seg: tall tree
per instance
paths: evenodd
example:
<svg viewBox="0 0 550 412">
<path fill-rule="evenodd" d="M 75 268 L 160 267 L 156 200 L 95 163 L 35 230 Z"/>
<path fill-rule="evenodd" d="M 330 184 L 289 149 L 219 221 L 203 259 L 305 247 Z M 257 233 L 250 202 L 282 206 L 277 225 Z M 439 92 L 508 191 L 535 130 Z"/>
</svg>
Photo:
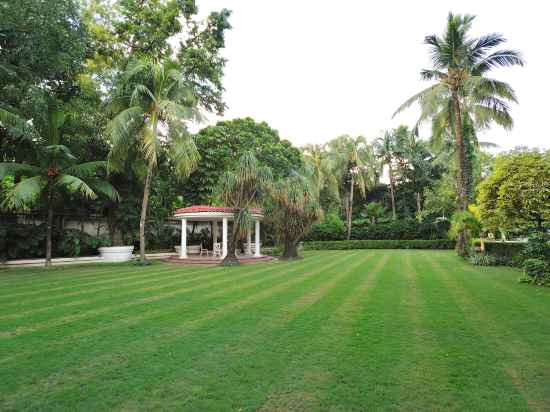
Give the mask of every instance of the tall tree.
<svg viewBox="0 0 550 412">
<path fill-rule="evenodd" d="M 106 196 L 112 200 L 118 200 L 118 193 L 103 177 L 101 173 L 106 171 L 107 165 L 105 161 L 96 161 L 80 163 L 63 141 L 63 128 L 65 117 L 63 111 L 58 108 L 56 102 L 50 100 L 49 109 L 45 117 L 45 121 L 33 126 L 7 111 L 0 109 L 0 126 L 9 126 L 20 130 L 19 139 L 32 139 L 32 150 L 28 152 L 24 162 L 20 163 L 12 162 L 6 162 L 0 163 L 0 181 L 7 176 L 13 176 L 16 182 L 4 195 L 3 208 L 15 210 L 24 210 L 42 204 L 46 205 L 47 215 L 46 220 L 47 226 L 45 258 L 47 267 L 51 265 L 52 251 L 52 236 L 54 212 L 62 199 L 63 192 L 78 195 L 88 199 L 95 199 L 99 193 Z"/>
<path fill-rule="evenodd" d="M 284 259 L 293 259 L 298 258 L 297 243 L 311 227 L 321 216 L 322 212 L 318 200 L 318 194 L 315 186 L 306 176 L 296 175 L 286 179 L 275 183 L 270 191 L 274 206 L 272 212 L 275 217 L 279 240 L 283 247 L 283 252 L 281 257 Z"/>
<path fill-rule="evenodd" d="M 336 202 L 339 209 L 340 197 L 337 177 L 334 172 L 334 161 L 327 149 L 326 145 L 309 144 L 302 147 L 302 152 L 304 160 L 304 166 L 311 178 L 310 179 L 317 192 L 319 201 L 322 207 L 327 211 L 333 209 Z"/>
<path fill-rule="evenodd" d="M 397 218 L 396 213 L 394 167 L 397 156 L 398 146 L 395 131 L 386 131 L 383 136 L 376 139 L 374 146 L 376 155 L 382 161 L 382 165 L 388 165 L 389 183 L 392 213 L 392 217 L 394 220 Z"/>
<path fill-rule="evenodd" d="M 164 152 L 170 160 L 175 173 L 183 177 L 188 176 L 198 162 L 199 156 L 193 140 L 186 127 L 186 120 L 197 119 L 197 102 L 192 88 L 182 74 L 179 65 L 169 60 L 159 64 L 148 60 L 141 60 L 130 66 L 121 81 L 118 95 L 113 99 L 112 108 L 117 113 L 108 126 L 108 132 L 112 145 L 110 160 L 114 167 L 120 167 L 130 158 L 135 158 L 137 168 L 145 171 L 144 187 L 140 220 L 140 259 L 145 262 L 145 228 L 151 183 L 160 155 Z"/>
<path fill-rule="evenodd" d="M 438 82 L 417 94 L 404 103 L 398 110 L 399 111 L 415 102 L 428 102 L 436 96 L 444 96 L 448 92 L 446 111 L 439 117 L 433 115 L 433 111 L 427 114 L 435 120 L 452 125 L 458 162 L 457 186 L 460 210 L 465 211 L 468 207 L 466 150 L 463 137 L 464 117 L 464 109 L 468 104 L 468 99 L 477 106 L 480 117 L 488 123 L 509 114 L 506 101 L 515 101 L 515 96 L 510 86 L 503 82 L 486 77 L 490 69 L 524 64 L 517 50 L 494 50 L 506 41 L 501 34 L 489 34 L 476 38 L 470 36 L 471 26 L 475 16 L 467 15 L 456 15 L 449 13 L 445 31 L 442 36 L 428 35 L 423 42 L 429 46 L 433 68 L 421 71 L 421 77 L 425 80 Z M 458 236 L 457 248 L 461 255 L 467 255 L 467 244 L 466 233 Z"/>
<path fill-rule="evenodd" d="M 243 154 L 251 151 L 260 164 L 271 168 L 275 179 L 287 177 L 294 171 L 298 170 L 303 166 L 300 151 L 287 140 L 281 139 L 277 131 L 264 122 L 257 122 L 251 118 L 244 118 L 218 122 L 214 125 L 201 129 L 194 138 L 201 157 L 196 169 L 192 172 L 187 183 L 181 191 L 186 201 L 198 204 L 212 201 L 213 190 L 217 185 L 224 171 L 234 168 Z"/>
<path fill-rule="evenodd" d="M 232 233 L 228 245 L 227 255 L 222 262 L 223 265 L 235 265 L 239 263 L 235 253 L 236 245 L 238 241 L 244 239 L 251 224 L 251 208 L 260 206 L 265 195 L 267 187 L 272 182 L 272 174 L 271 169 L 260 164 L 251 151 L 241 156 L 237 165 L 233 170 L 228 170 L 222 175 L 217 189 L 217 193 L 221 202 L 226 206 L 234 209 L 234 217 L 232 227 Z"/>
<path fill-rule="evenodd" d="M 334 171 L 342 185 L 344 208 L 346 212 L 347 228 L 347 239 L 349 240 L 351 236 L 352 218 L 355 187 L 358 187 L 362 196 L 365 197 L 367 190 L 373 186 L 376 182 L 378 177 L 376 172 L 374 154 L 371 146 L 367 144 L 366 139 L 361 136 L 354 138 L 345 135 L 332 140 L 328 143 L 334 163 Z"/>
</svg>

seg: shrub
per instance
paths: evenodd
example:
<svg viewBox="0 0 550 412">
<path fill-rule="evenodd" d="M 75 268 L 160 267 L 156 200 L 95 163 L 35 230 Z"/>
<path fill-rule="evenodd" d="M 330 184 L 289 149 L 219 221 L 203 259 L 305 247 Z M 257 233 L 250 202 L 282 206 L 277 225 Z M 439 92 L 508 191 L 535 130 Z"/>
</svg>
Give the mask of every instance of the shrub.
<svg viewBox="0 0 550 412">
<path fill-rule="evenodd" d="M 337 214 L 331 213 L 332 214 L 327 214 L 323 222 L 314 225 L 304 239 L 309 240 L 321 241 L 328 240 L 343 240 L 346 236 L 346 227 L 344 223 Z"/>
<path fill-rule="evenodd" d="M 453 249 L 455 245 L 454 241 L 447 239 L 438 239 L 436 240 L 366 240 L 332 241 L 310 241 L 304 243 L 304 250 L 340 250 L 363 249 Z"/>
<path fill-rule="evenodd" d="M 485 253 L 471 253 L 470 256 L 469 260 L 473 265 L 482 266 L 493 266 L 497 264 L 498 262 L 496 258 L 492 256 Z"/>
<path fill-rule="evenodd" d="M 418 222 L 414 219 L 409 219 L 395 220 L 373 224 L 367 219 L 357 219 L 353 221 L 351 233 L 351 239 L 356 240 L 405 240 L 418 239 L 422 240 L 437 239 L 446 239 L 449 226 L 449 221 Z M 345 239 L 346 229 L 344 222 L 338 216 L 332 215 L 328 215 L 324 222 L 318 225 L 315 225 L 304 240 L 310 241 L 341 240 Z"/>
<path fill-rule="evenodd" d="M 519 280 L 522 282 L 532 283 L 543 286 L 550 286 L 550 265 L 546 262 L 540 259 L 534 259 L 526 259 L 523 263 L 524 276 Z"/>
<path fill-rule="evenodd" d="M 522 248 L 519 254 L 519 257 L 521 261 L 528 259 L 540 259 L 544 261 L 548 264 L 550 264 L 550 243 L 547 235 L 538 233 L 530 237 L 528 241 Z"/>
<path fill-rule="evenodd" d="M 519 262 L 518 259 L 525 245 L 524 243 L 516 242 L 502 242 L 484 241 L 485 249 L 485 253 L 491 256 L 496 260 L 498 264 L 512 266 L 518 266 Z"/>
</svg>

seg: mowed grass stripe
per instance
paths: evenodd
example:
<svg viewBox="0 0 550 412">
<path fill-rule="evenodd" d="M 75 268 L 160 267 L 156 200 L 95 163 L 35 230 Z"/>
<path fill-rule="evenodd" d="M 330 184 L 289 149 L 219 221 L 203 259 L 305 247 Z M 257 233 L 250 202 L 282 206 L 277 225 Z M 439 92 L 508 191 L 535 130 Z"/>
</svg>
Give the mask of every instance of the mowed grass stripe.
<svg viewBox="0 0 550 412">
<path fill-rule="evenodd" d="M 403 389 L 401 393 L 407 396 L 400 399 L 399 404 L 403 409 L 408 410 L 416 408 L 422 410 L 443 410 L 447 411 L 456 410 L 457 403 L 456 394 L 452 388 L 450 372 L 447 360 L 448 354 L 440 344 L 430 325 L 430 321 L 426 314 L 430 312 L 426 299 L 425 292 L 421 287 L 431 278 L 432 274 L 418 257 L 418 251 L 408 252 L 404 258 L 404 266 L 403 277 L 408 287 L 408 291 L 405 305 L 412 329 L 412 333 L 409 340 L 408 362 L 408 372 L 403 380 Z"/>
<path fill-rule="evenodd" d="M 506 404 L 510 410 L 530 410 L 527 402 L 501 364 L 492 344 L 487 338 L 487 331 L 477 329 L 472 321 L 476 315 L 476 309 L 470 304 L 460 299 L 452 288 L 452 277 L 463 276 L 459 266 L 455 265 L 452 270 L 444 268 L 438 263 L 445 255 L 421 252 L 420 254 L 429 269 L 430 278 L 421 279 L 420 284 L 429 309 L 427 313 L 430 327 L 434 332 L 441 346 L 447 354 L 447 361 L 449 372 L 449 380 L 452 386 L 455 410 L 479 410 L 487 411 L 496 410 L 495 405 Z M 479 287 L 484 287 L 480 278 Z"/>
<path fill-rule="evenodd" d="M 340 300 L 340 304 L 329 313 L 327 318 L 312 337 L 310 343 L 304 347 L 297 344 L 281 370 L 270 381 L 268 386 L 255 401 L 254 409 L 259 411 L 300 410 L 319 410 L 325 408 L 328 403 L 326 398 L 333 390 L 335 381 L 333 371 L 340 361 L 340 357 L 353 332 L 357 318 L 369 297 L 370 290 L 375 286 L 379 273 L 389 260 L 388 256 L 377 255 L 369 265 L 360 265 L 354 269 L 354 277 L 349 285 L 348 294 Z"/>
<path fill-rule="evenodd" d="M 79 281 L 71 282 L 71 279 L 67 279 L 63 286 L 58 286 L 53 288 L 47 285 L 37 289 L 24 292 L 20 292 L 10 295 L 6 295 L 2 298 L 6 305 L 12 298 L 15 304 L 21 302 L 23 298 L 28 298 L 32 302 L 35 297 L 45 293 L 60 292 L 59 295 L 53 294 L 57 296 L 69 295 L 71 290 L 78 292 L 85 288 L 106 284 L 125 285 L 128 280 L 138 280 L 144 278 L 151 277 L 151 269 L 143 269 L 139 272 L 125 272 L 113 274 L 108 279 L 93 280 L 90 282 L 85 282 Z M 159 263 L 152 268 L 157 270 L 153 273 L 177 273 L 183 277 L 200 272 L 204 268 L 198 269 L 195 267 L 190 271 L 188 267 L 184 266 L 170 265 Z M 210 269 L 219 271 L 224 268 L 218 266 Z"/>
<path fill-rule="evenodd" d="M 202 387 L 202 394 L 215 397 L 217 392 L 231 399 L 233 409 L 254 410 L 247 398 L 251 396 L 251 392 L 232 391 L 230 387 L 222 387 L 221 382 L 237 383 L 241 380 L 257 382 L 265 386 L 268 382 L 256 375 L 265 376 L 266 369 L 262 369 L 263 358 L 266 354 L 281 353 L 288 357 L 293 353 L 292 341 L 284 336 L 287 330 L 300 330 L 312 337 L 316 334 L 315 327 L 323 321 L 315 317 L 319 307 L 329 296 L 339 293 L 342 289 L 355 290 L 354 279 L 359 271 L 371 266 L 372 254 L 361 252 L 348 265 L 335 268 L 312 280 L 312 282 L 301 284 L 302 288 L 289 291 L 284 295 L 284 302 L 276 301 L 271 305 L 266 303 L 261 310 L 251 316 L 241 312 L 230 318 L 225 320 L 216 334 L 224 334 L 228 337 L 222 342 L 218 341 L 206 348 L 200 348 L 205 354 L 195 353 L 198 347 L 181 348 L 180 353 L 185 353 L 185 359 L 175 363 L 183 367 L 175 368 L 164 376 L 163 381 L 153 385 L 147 384 L 147 397 L 139 395 L 144 393 L 141 386 L 124 396 L 132 401 L 128 403 L 124 402 L 116 409 L 133 409 L 137 404 L 146 409 L 155 409 L 159 407 L 162 399 L 170 399 L 187 388 L 196 386 L 208 375 L 207 381 L 213 384 Z M 276 362 L 269 362 L 269 381 L 278 379 L 278 370 L 287 364 L 279 356 Z M 208 404 L 190 403 L 196 401 L 189 393 L 185 403 L 188 408 L 195 410 L 209 410 Z M 234 332 L 231 325 L 244 323 L 246 327 Z M 189 357 L 193 358 L 195 362 L 188 362 Z M 289 302 L 289 297 L 295 299 Z M 247 399 L 238 399 L 243 396 Z M 198 398 L 203 397 L 197 393 Z"/>
<path fill-rule="evenodd" d="M 10 291 L 5 294 L 0 294 L 0 298 L 15 293 L 22 291 L 30 292 L 35 291 L 40 291 L 47 287 L 56 287 L 59 285 L 76 285 L 83 284 L 83 282 L 97 280 L 125 275 L 141 273 L 149 273 L 150 269 L 160 266 L 165 266 L 162 262 L 153 261 L 150 266 L 141 266 L 134 263 L 120 263 L 116 264 L 94 263 L 76 266 L 74 265 L 60 266 L 47 269 L 41 268 L 35 268 L 29 275 L 29 279 L 20 282 L 21 274 L 10 276 L 9 273 L 29 270 L 29 268 L 10 268 L 0 272 L 0 281 L 4 280 L 5 285 L 2 285 L 2 291 Z M 192 267 L 181 266 L 183 272 L 196 269 Z"/>
<path fill-rule="evenodd" d="M 154 336 L 146 336 L 138 341 L 132 339 L 116 348 L 112 348 L 113 352 L 89 358 L 79 359 L 79 364 L 64 368 L 59 372 L 59 376 L 49 376 L 33 384 L 27 384 L 20 386 L 16 392 L 6 400 L 6 404 L 10 405 L 16 400 L 23 401 L 31 393 L 49 391 L 51 387 L 50 382 L 60 379 L 63 387 L 78 387 L 82 381 L 87 379 L 83 375 L 96 369 L 108 374 L 121 367 L 120 357 L 133 356 L 140 356 L 142 352 L 162 353 L 166 350 L 166 346 L 174 343 L 196 330 L 197 334 L 203 326 L 208 332 L 210 323 L 215 324 L 217 320 L 234 312 L 243 310 L 252 306 L 261 307 L 264 301 L 277 294 L 284 296 L 284 292 L 315 276 L 353 257 L 345 254 L 342 258 L 334 260 L 323 267 L 319 267 L 314 270 L 292 277 L 268 289 L 264 289 L 251 295 L 246 294 L 238 299 L 207 311 L 195 319 L 187 319 L 177 325 L 173 325 L 162 333 Z"/>
<path fill-rule="evenodd" d="M 406 359 L 407 343 L 404 338 L 409 333 L 407 316 L 402 306 L 407 292 L 406 287 L 399 274 L 402 263 L 400 257 L 402 251 L 379 251 L 383 256 L 387 256 L 388 260 L 380 269 L 373 284 L 368 287 L 368 293 L 358 309 L 350 312 L 350 321 L 346 327 L 345 338 L 338 343 L 339 354 L 332 365 L 326 367 L 331 369 L 329 374 L 323 373 L 313 362 L 303 367 L 311 374 L 320 373 L 319 377 L 305 391 L 316 390 L 311 403 L 312 407 L 322 410 L 340 409 L 347 410 L 380 410 L 399 409 L 396 405 L 401 389 L 399 385 Z M 321 357 L 317 359 L 322 368 L 324 364 Z"/>
<path fill-rule="evenodd" d="M 91 319 L 90 325 L 81 321 L 75 324 L 73 329 L 67 334 L 58 339 L 50 340 L 50 347 L 74 345 L 75 341 L 92 338 L 96 335 L 122 327 L 129 328 L 134 328 L 138 326 L 145 327 L 149 330 L 161 328 L 159 321 L 167 318 L 171 315 L 179 313 L 189 307 L 199 309 L 201 301 L 208 300 L 208 306 L 212 308 L 212 300 L 206 295 L 197 294 L 195 290 L 194 296 L 191 292 L 185 301 L 179 300 L 170 302 L 170 306 L 163 305 L 167 300 L 156 301 L 158 307 L 154 308 L 149 304 L 146 312 L 140 307 L 132 307 L 134 312 L 118 313 L 116 318 L 101 319 L 103 318 Z M 245 290 L 252 287 L 271 282 L 277 283 L 280 279 L 304 270 L 308 266 L 317 264 L 322 265 L 324 260 L 330 261 L 332 257 L 328 255 L 296 264 L 288 262 L 277 264 L 277 272 L 267 274 L 249 285 L 243 284 L 240 290 Z M 0 359 L 0 364 L 15 361 L 22 356 L 26 357 L 43 356 L 43 351 L 32 349 L 26 351 L 22 350 L 21 343 L 25 344 L 31 348 L 40 346 L 42 340 L 49 336 L 40 333 L 36 333 L 29 336 L 25 336 L 8 341 L 0 342 L 7 353 L 10 349 L 17 350 L 18 356 L 13 355 Z M 254 272 L 255 276 L 269 269 L 264 267 L 264 270 Z M 185 315 L 189 317 L 195 314 L 191 311 L 186 311 Z M 226 300 L 231 300 L 231 293 L 226 293 Z M 280 276 L 280 271 L 285 271 L 284 275 Z M 273 272 L 275 268 L 271 268 L 268 272 Z M 176 320 L 181 321 L 181 314 Z M 144 326 L 143 321 L 150 322 Z M 237 280 L 233 276 L 232 281 Z M 220 301 L 214 304 L 219 305 Z M 234 289 L 230 288 L 227 292 Z"/>
<path fill-rule="evenodd" d="M 262 272 L 277 271 L 276 265 L 272 264 L 267 264 L 261 268 L 258 268 L 254 271 L 241 273 L 233 277 L 229 274 L 222 276 L 224 272 L 220 272 L 213 281 L 204 282 L 204 278 L 208 278 L 213 276 L 205 275 L 202 280 L 199 278 L 196 286 L 187 287 L 185 278 L 167 284 L 161 283 L 157 285 L 139 289 L 135 291 L 123 291 L 122 294 L 123 299 L 114 299 L 117 304 L 104 306 L 98 308 L 93 304 L 91 309 L 79 311 L 77 313 L 55 317 L 50 316 L 47 320 L 21 324 L 17 322 L 3 322 L 0 334 L 0 338 L 10 338 L 37 331 L 62 325 L 73 322 L 92 316 L 96 316 L 137 305 L 141 305 L 190 292 L 209 288 L 230 283 L 237 279 L 253 276 Z M 125 295 L 131 295 L 137 292 L 139 296 L 134 296 L 133 300 L 128 301 Z M 161 293 L 156 293 L 164 289 L 170 289 L 169 291 Z M 218 276 L 223 278 L 217 281 Z M 151 281 L 154 284 L 160 282 Z M 62 307 L 60 312 L 64 313 Z M 8 329 L 13 326 L 15 329 Z"/>
<path fill-rule="evenodd" d="M 218 267 L 214 269 L 201 268 L 187 274 L 189 276 L 183 276 L 175 269 L 168 271 L 156 271 L 152 276 L 150 273 L 147 279 L 128 282 L 123 283 L 124 289 L 119 285 L 110 285 L 106 287 L 102 287 L 73 292 L 41 298 L 37 298 L 21 306 L 17 307 L 17 313 L 7 313 L 1 316 L 0 319 L 16 319 L 36 313 L 50 310 L 50 308 L 61 308 L 64 306 L 74 306 L 80 304 L 89 304 L 97 302 L 98 297 L 101 299 L 106 297 L 111 298 L 119 296 L 123 296 L 146 290 L 155 290 L 147 287 L 139 287 L 145 285 L 153 285 L 158 284 L 159 288 L 163 286 L 168 287 L 176 284 L 191 283 L 200 283 L 212 278 L 229 275 L 235 271 L 231 268 Z M 269 270 L 269 266 L 274 265 L 273 262 L 259 270 L 251 265 L 238 273 L 258 273 Z M 27 306 L 35 307 L 38 302 L 42 305 L 46 302 L 50 306 L 42 306 L 34 311 L 21 311 Z M 90 295 L 92 299 L 82 299 L 79 301 L 72 301 L 75 296 L 80 297 Z M 112 291 L 116 292 L 121 291 L 120 293 L 103 293 Z M 176 281 L 169 281 L 176 278 Z M 5 306 L 12 307 L 9 304 Z"/>
<path fill-rule="evenodd" d="M 480 293 L 479 282 L 487 283 L 486 287 L 494 287 L 497 282 L 477 279 L 473 281 L 468 277 L 463 275 L 466 263 L 461 261 L 457 266 L 456 259 L 445 259 L 439 263 L 445 272 L 451 267 L 459 267 L 462 275 L 446 278 L 457 299 L 465 305 L 473 307 L 474 311 L 471 320 L 477 331 L 485 335 L 496 350 L 499 362 L 504 368 L 531 408 L 536 411 L 543 411 L 550 406 L 550 391 L 542 388 L 550 388 L 550 349 L 548 343 L 548 325 L 529 318 L 525 321 L 525 314 L 519 313 L 515 310 L 511 311 L 509 306 L 508 293 L 500 297 L 496 292 L 487 300 L 487 293 Z M 530 333 L 524 332 L 522 328 L 527 329 Z M 536 382 L 541 385 L 532 385 Z M 522 326 L 528 323 L 528 327 Z"/>
</svg>

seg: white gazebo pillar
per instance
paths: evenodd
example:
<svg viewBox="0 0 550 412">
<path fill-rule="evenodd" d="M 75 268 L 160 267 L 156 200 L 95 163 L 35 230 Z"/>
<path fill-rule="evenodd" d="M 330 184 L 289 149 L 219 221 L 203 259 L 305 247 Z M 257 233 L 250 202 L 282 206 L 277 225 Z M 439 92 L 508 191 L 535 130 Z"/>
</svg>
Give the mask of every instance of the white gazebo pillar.
<svg viewBox="0 0 550 412">
<path fill-rule="evenodd" d="M 251 236 L 251 229 L 250 224 L 247 229 L 247 242 L 246 255 L 252 255 L 252 251 Z"/>
<path fill-rule="evenodd" d="M 183 259 L 188 257 L 187 256 L 187 221 L 186 219 L 182 219 L 181 224 L 181 238 L 180 251 L 180 255 L 179 257 Z"/>
<path fill-rule="evenodd" d="M 260 222 L 261 221 L 257 220 L 255 222 L 255 251 L 254 256 L 256 257 L 260 257 Z"/>
<path fill-rule="evenodd" d="M 215 220 L 212 224 L 212 231 L 213 243 L 217 243 L 218 241 L 218 222 L 216 221 Z"/>
<path fill-rule="evenodd" d="M 222 256 L 224 259 L 227 255 L 227 250 L 228 230 L 228 221 L 226 217 L 223 217 L 222 226 Z"/>
</svg>

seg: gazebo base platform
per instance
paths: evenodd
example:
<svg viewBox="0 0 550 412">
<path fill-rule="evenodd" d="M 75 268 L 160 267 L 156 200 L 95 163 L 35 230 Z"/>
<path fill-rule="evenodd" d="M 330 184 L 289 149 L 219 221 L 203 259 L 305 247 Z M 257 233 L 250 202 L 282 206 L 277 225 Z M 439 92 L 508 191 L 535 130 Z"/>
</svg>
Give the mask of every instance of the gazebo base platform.
<svg viewBox="0 0 550 412">
<path fill-rule="evenodd" d="M 218 265 L 222 262 L 222 258 L 207 256 L 191 256 L 187 258 L 182 259 L 177 256 L 172 256 L 163 260 L 164 262 L 177 264 L 188 265 L 196 265 L 213 266 Z M 270 261 L 273 260 L 273 256 L 263 256 L 257 257 L 253 256 L 241 255 L 236 257 L 241 264 L 257 263 Z"/>
</svg>

